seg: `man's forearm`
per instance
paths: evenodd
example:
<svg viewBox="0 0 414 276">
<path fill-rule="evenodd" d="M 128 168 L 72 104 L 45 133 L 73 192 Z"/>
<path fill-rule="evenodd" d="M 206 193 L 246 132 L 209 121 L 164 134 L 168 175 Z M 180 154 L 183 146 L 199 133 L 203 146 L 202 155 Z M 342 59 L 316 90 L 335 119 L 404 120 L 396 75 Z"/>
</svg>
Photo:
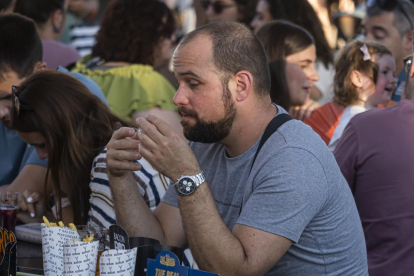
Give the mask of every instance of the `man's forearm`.
<svg viewBox="0 0 414 276">
<path fill-rule="evenodd" d="M 130 236 L 154 238 L 158 240 L 163 244 L 165 244 L 165 240 L 164 233 L 160 224 L 147 205 L 141 195 L 131 172 L 121 178 L 109 176 L 110 185 L 113 196 L 115 213 L 116 213 L 117 224 L 125 228 Z"/>
<path fill-rule="evenodd" d="M 207 183 L 203 183 L 192 196 L 180 196 L 179 199 L 180 210 L 184 227 L 191 250 L 200 268 L 207 271 L 218 273 L 221 275 L 253 275 L 245 269 L 247 261 L 245 252 L 241 243 L 228 228 L 219 214 Z"/>
</svg>

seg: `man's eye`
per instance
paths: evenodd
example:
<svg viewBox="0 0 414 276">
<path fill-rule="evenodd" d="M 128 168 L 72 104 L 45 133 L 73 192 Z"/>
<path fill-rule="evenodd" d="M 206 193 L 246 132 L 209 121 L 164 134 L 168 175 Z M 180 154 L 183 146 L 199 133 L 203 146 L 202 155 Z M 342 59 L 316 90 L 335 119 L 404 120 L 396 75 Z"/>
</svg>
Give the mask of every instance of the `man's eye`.
<svg viewBox="0 0 414 276">
<path fill-rule="evenodd" d="M 197 83 L 192 82 L 188 83 L 188 86 L 192 88 L 194 88 L 198 86 L 200 84 L 198 83 Z"/>
</svg>

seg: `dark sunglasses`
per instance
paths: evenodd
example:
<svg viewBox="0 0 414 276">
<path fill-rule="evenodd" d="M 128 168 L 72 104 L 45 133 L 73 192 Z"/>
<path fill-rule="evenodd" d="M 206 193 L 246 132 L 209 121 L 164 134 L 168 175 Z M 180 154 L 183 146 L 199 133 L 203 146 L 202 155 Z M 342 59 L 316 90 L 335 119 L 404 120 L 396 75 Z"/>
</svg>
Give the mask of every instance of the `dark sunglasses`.
<svg viewBox="0 0 414 276">
<path fill-rule="evenodd" d="M 213 2 L 212 2 L 208 0 L 204 0 L 203 2 L 203 6 L 206 11 L 210 5 L 211 5 L 213 9 L 216 14 L 220 14 L 224 9 L 236 6 L 235 4 L 225 4 L 219 1 Z"/>
<path fill-rule="evenodd" d="M 387 11 L 393 11 L 397 8 L 401 11 L 404 16 L 408 21 L 410 25 L 410 28 L 412 31 L 413 27 L 413 23 L 412 21 L 404 9 L 403 4 L 404 3 L 398 0 L 368 0 L 367 3 L 367 7 L 377 6 L 381 9 Z"/>
<path fill-rule="evenodd" d="M 20 112 L 20 110 L 28 110 L 32 111 L 34 110 L 30 107 L 22 103 L 20 99 L 19 99 L 17 94 L 18 92 L 19 87 L 17 86 L 12 86 L 13 102 L 13 107 L 15 108 L 17 116 L 19 116 Z"/>
</svg>

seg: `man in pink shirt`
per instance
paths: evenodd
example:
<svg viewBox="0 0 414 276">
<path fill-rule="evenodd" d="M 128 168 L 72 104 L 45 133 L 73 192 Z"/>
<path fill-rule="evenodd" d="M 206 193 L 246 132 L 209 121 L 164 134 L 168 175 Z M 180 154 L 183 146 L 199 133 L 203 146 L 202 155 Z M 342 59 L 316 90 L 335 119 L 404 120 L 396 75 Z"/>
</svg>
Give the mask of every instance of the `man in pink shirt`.
<svg viewBox="0 0 414 276">
<path fill-rule="evenodd" d="M 386 275 L 411 275 L 414 270 L 414 241 L 412 237 L 414 232 L 414 171 L 413 167 L 414 161 L 414 79 L 413 72 L 407 77 L 406 98 L 395 107 L 382 109 L 375 109 L 356 116 L 349 123 L 334 153 L 343 174 L 349 184 L 354 196 L 363 226 L 367 245 L 369 273 L 371 276 Z"/>
</svg>

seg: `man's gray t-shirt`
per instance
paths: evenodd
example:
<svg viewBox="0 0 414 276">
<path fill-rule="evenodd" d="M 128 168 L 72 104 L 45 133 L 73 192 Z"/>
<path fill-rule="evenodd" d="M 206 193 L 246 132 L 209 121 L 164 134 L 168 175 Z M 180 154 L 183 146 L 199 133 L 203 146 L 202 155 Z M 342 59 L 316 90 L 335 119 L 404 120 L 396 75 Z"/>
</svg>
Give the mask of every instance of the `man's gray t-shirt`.
<svg viewBox="0 0 414 276">
<path fill-rule="evenodd" d="M 266 275 L 347 275 L 351 276 L 368 275 L 366 249 L 363 231 L 355 203 L 348 185 L 327 146 L 311 128 L 296 120 L 291 120 L 283 125 L 269 138 L 260 151 L 250 174 L 250 170 L 260 139 L 248 150 L 237 157 L 229 158 L 226 154 L 225 147 L 219 144 L 190 143 L 208 183 L 222 219 L 231 230 L 236 223 L 269 232 L 290 239 L 293 243 L 289 250 Z M 177 195 L 171 184 L 162 201 L 178 208 Z M 287 112 L 278 106 L 279 114 Z"/>
</svg>

